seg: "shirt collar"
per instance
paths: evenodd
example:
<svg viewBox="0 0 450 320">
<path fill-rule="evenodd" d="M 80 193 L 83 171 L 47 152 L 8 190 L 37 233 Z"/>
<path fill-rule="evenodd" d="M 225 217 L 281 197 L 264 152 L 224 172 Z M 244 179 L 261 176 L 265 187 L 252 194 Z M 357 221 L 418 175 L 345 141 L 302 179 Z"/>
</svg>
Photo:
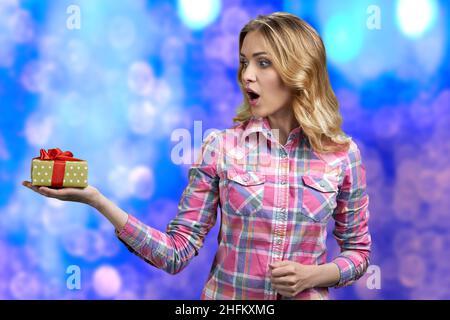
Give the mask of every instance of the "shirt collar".
<svg viewBox="0 0 450 320">
<path fill-rule="evenodd" d="M 263 133 L 265 137 L 269 140 L 271 135 L 271 130 L 270 125 L 267 118 L 265 117 L 258 117 L 252 116 L 248 121 L 248 122 L 241 136 L 241 143 L 245 141 L 246 137 L 252 134 L 253 133 L 259 132 Z"/>
<path fill-rule="evenodd" d="M 253 133 L 260 132 L 265 136 L 267 140 L 271 140 L 272 136 L 272 132 L 269 121 L 267 117 L 261 117 L 251 116 L 247 124 L 246 128 L 245 128 L 241 137 L 241 143 L 243 143 L 246 137 Z M 299 137 L 301 133 L 301 127 L 296 127 L 291 131 L 289 135 L 293 138 Z"/>
</svg>

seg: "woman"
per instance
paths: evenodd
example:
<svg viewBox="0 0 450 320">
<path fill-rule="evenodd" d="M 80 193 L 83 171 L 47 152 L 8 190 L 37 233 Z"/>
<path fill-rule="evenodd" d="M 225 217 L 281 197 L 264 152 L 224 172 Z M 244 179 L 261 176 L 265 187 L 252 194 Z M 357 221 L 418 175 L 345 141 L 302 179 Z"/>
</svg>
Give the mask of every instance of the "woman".
<svg viewBox="0 0 450 320">
<path fill-rule="evenodd" d="M 89 204 L 103 214 L 115 227 L 117 236 L 132 251 L 152 265 L 173 274 L 182 270 L 198 252 L 203 245 L 204 237 L 215 224 L 217 216 L 217 206 L 221 207 L 221 224 L 219 236 L 219 247 L 201 296 L 202 299 L 327 299 L 329 286 L 341 287 L 350 284 L 362 276 L 368 267 L 371 242 L 368 226 L 368 197 L 366 193 L 365 172 L 357 145 L 342 132 L 338 103 L 330 85 L 326 65 L 325 49 L 322 40 L 313 28 L 294 15 L 278 12 L 251 20 L 241 31 L 239 41 L 240 66 L 238 72 L 238 80 L 245 98 L 234 120 L 238 123 L 233 128 L 210 134 L 203 145 L 200 158 L 189 170 L 189 182 L 179 203 L 177 215 L 168 225 L 166 232 L 155 230 L 120 209 L 91 186 L 82 189 L 66 188 L 57 190 L 44 187 L 35 187 L 26 181 L 24 185 L 46 196 Z M 335 221 L 334 235 L 342 252 L 328 264 L 326 254 L 326 225 L 332 217 Z"/>
</svg>

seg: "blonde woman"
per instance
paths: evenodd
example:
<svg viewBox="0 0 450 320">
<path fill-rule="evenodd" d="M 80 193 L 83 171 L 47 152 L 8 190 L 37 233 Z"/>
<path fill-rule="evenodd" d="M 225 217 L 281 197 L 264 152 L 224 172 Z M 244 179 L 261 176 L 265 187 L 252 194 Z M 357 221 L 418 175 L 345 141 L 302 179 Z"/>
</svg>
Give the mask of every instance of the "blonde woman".
<svg viewBox="0 0 450 320">
<path fill-rule="evenodd" d="M 304 21 L 288 13 L 276 12 L 250 21 L 241 31 L 239 39 L 239 61 L 238 80 L 244 96 L 244 102 L 237 111 L 235 127 L 210 134 L 203 144 L 201 155 L 189 172 L 189 182 L 181 198 L 176 215 L 163 232 L 146 225 L 135 217 L 123 211 L 92 186 L 82 189 L 66 188 L 57 190 L 45 187 L 36 187 L 27 182 L 23 184 L 43 195 L 63 200 L 83 202 L 96 208 L 114 225 L 118 237 L 128 248 L 150 264 L 172 274 L 180 272 L 198 253 L 208 232 L 216 223 L 218 205 L 221 211 L 219 246 L 207 281 L 201 294 L 201 299 L 328 299 L 328 287 L 339 287 L 351 284 L 363 275 L 368 267 L 371 242 L 368 226 L 368 197 L 366 193 L 365 171 L 358 148 L 342 131 L 338 103 L 329 82 L 324 45 L 316 31 Z M 333 234 L 341 249 L 340 254 L 327 262 L 326 227 L 331 218 L 335 224 Z"/>
</svg>

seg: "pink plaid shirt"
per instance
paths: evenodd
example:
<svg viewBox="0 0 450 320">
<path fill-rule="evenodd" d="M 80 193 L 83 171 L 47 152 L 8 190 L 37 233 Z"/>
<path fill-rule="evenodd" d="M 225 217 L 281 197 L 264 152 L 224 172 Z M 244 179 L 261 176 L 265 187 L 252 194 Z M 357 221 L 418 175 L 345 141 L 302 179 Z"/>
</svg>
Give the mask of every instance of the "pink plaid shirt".
<svg viewBox="0 0 450 320">
<path fill-rule="evenodd" d="M 207 281 L 201 295 L 201 299 L 328 299 L 328 288 L 317 287 L 306 290 L 291 298 L 280 296 L 271 286 L 268 264 L 277 260 L 289 260 L 308 265 L 319 265 L 327 262 L 326 238 L 328 220 L 333 217 L 335 223 L 333 234 L 341 249 L 341 253 L 331 261 L 340 269 L 340 280 L 334 287 L 347 286 L 362 276 L 368 267 L 371 242 L 368 226 L 369 215 L 366 188 L 365 171 L 357 145 L 352 142 L 348 151 L 322 154 L 313 151 L 300 128 L 292 130 L 285 145 L 281 145 L 275 137 L 267 118 L 253 118 L 232 128 L 210 134 L 204 142 L 199 159 L 189 170 L 189 183 L 182 195 L 175 218 L 169 223 L 165 233 L 144 224 L 131 215 L 122 230 L 116 231 L 119 238 L 133 252 L 152 265 L 172 274 L 180 272 L 198 252 L 203 245 L 205 236 L 216 223 L 218 205 L 221 210 L 221 222 L 218 240 L 218 249 Z"/>
</svg>

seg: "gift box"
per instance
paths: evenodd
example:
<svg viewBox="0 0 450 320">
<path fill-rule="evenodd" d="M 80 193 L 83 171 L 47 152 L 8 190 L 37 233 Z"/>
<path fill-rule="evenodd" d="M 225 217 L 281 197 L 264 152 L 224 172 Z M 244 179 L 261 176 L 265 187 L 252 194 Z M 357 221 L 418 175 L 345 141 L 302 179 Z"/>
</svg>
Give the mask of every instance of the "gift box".
<svg viewBox="0 0 450 320">
<path fill-rule="evenodd" d="M 85 160 L 74 158 L 72 153 L 69 151 L 62 152 L 58 147 L 54 149 L 49 149 L 48 152 L 43 149 L 40 150 L 40 156 L 32 159 L 31 170 L 31 181 L 32 185 L 37 186 L 62 187 L 78 187 L 85 188 L 88 184 L 88 164 Z"/>
</svg>

